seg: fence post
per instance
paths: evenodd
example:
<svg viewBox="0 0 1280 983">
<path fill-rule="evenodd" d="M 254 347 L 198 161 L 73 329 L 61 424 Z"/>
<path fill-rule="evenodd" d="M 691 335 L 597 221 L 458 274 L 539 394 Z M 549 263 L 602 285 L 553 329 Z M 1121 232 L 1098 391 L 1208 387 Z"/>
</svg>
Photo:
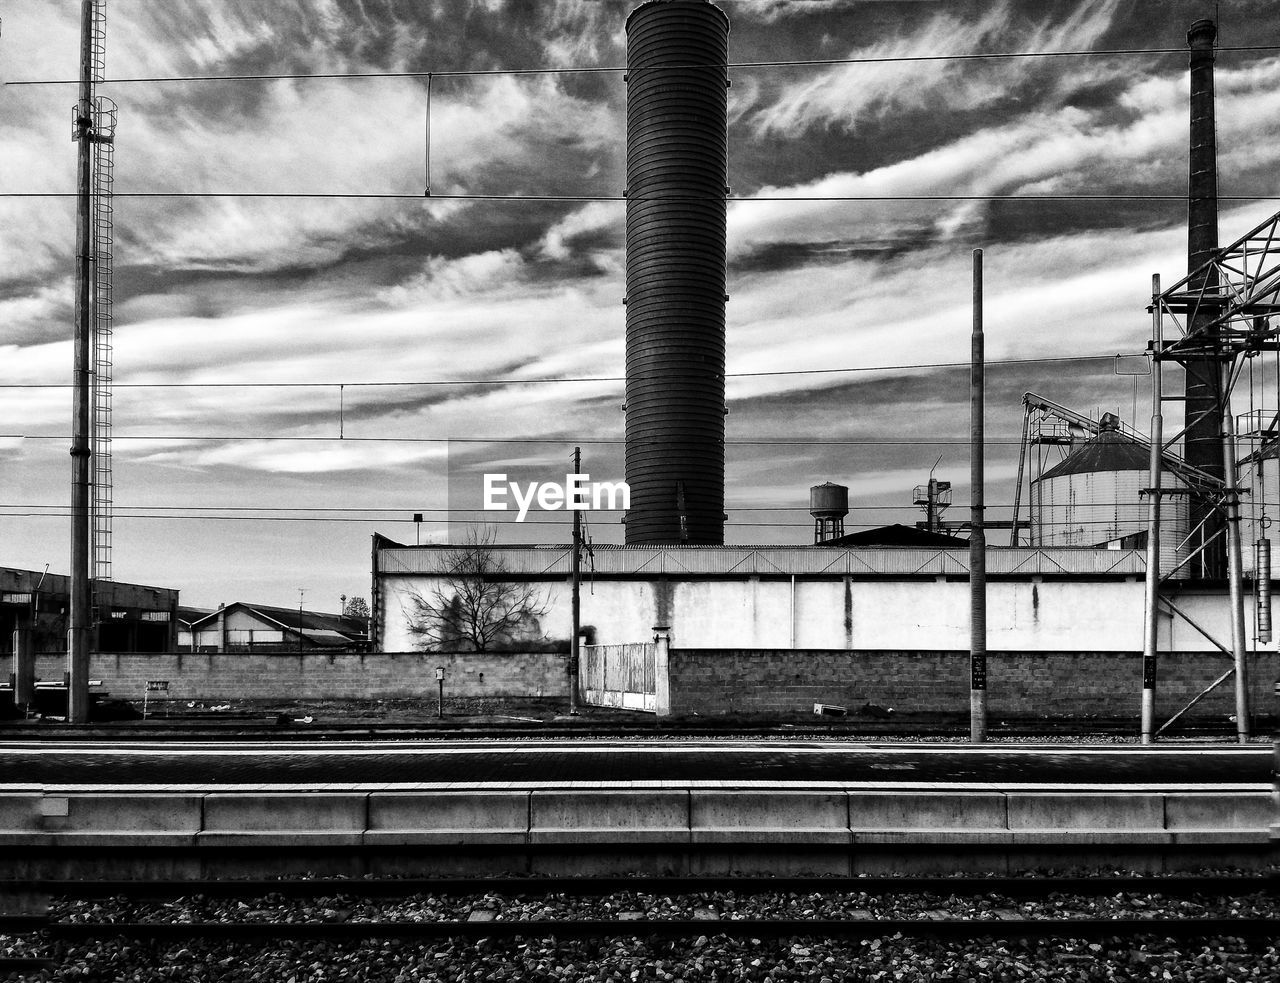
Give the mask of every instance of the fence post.
<svg viewBox="0 0 1280 983">
<path fill-rule="evenodd" d="M 14 628 L 12 635 L 14 701 L 16 706 L 22 707 L 35 702 L 35 670 L 34 633 L 30 625 L 23 623 Z"/>
<path fill-rule="evenodd" d="M 671 711 L 669 671 L 670 625 L 654 626 L 655 666 L 655 716 L 660 717 L 669 716 Z"/>
</svg>

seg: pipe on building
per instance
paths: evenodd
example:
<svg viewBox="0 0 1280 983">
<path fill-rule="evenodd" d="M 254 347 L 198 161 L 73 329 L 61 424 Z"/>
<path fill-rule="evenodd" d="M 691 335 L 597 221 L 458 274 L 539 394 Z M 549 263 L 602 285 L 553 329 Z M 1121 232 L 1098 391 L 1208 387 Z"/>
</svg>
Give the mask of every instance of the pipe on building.
<svg viewBox="0 0 1280 983">
<path fill-rule="evenodd" d="M 790 607 L 789 611 L 790 631 L 789 648 L 796 649 L 797 626 L 796 628 L 796 578 L 793 573 L 790 577 Z"/>
<path fill-rule="evenodd" d="M 1242 582 L 1243 578 L 1242 565 L 1238 481 L 1235 450 L 1234 419 L 1231 412 L 1229 395 L 1224 395 L 1222 410 L 1222 445 L 1224 466 L 1227 477 L 1224 506 L 1227 535 L 1228 582 L 1233 661 L 1235 668 L 1235 687 L 1236 725 L 1238 742 L 1245 745 L 1249 738 L 1249 711 L 1248 674 Z M 1221 367 L 1223 393 L 1229 393 L 1231 364 L 1224 362 Z"/>
</svg>

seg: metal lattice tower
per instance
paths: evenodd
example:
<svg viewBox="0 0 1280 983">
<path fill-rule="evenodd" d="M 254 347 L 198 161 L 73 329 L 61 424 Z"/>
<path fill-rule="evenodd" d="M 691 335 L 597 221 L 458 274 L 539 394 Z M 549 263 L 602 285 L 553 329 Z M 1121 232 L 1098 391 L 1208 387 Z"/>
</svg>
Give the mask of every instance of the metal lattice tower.
<svg viewBox="0 0 1280 983">
<path fill-rule="evenodd" d="M 116 104 L 104 95 L 93 98 L 91 209 L 92 230 L 91 341 L 93 362 L 91 407 L 92 487 L 91 501 L 92 575 L 95 581 L 112 579 L 112 519 L 113 515 L 112 430 L 113 321 L 112 300 L 114 226 L 113 209 L 114 135 L 118 112 Z M 102 83 L 105 73 L 105 25 L 104 0 L 94 2 L 91 37 L 93 82 Z"/>
<path fill-rule="evenodd" d="M 1209 638 L 1220 650 L 1231 653 L 1232 665 L 1190 704 L 1235 676 L 1238 736 L 1242 742 L 1248 739 L 1248 700 L 1240 529 L 1240 469 L 1231 399 L 1245 363 L 1262 352 L 1280 349 L 1280 212 L 1227 247 L 1214 250 L 1203 265 L 1169 289 L 1161 290 L 1158 277 L 1153 278 L 1153 415 L 1152 430 L 1155 446 L 1161 446 L 1163 388 L 1160 373 L 1163 363 L 1210 362 L 1220 382 L 1213 414 L 1218 421 L 1224 461 L 1224 479 L 1217 488 L 1202 489 L 1201 498 L 1206 510 L 1206 527 L 1216 519 L 1218 539 L 1225 539 L 1232 639 L 1229 647 Z M 1158 573 L 1161 498 L 1170 492 L 1162 486 L 1160 456 L 1153 452 L 1149 490 L 1150 507 L 1144 662 L 1143 739 L 1147 743 L 1176 720 L 1190 705 L 1157 730 L 1154 725 L 1152 704 L 1158 655 L 1157 614 L 1165 609 L 1186 618 L 1161 590 L 1164 580 Z M 1257 434 L 1264 446 L 1280 432 L 1280 413 Z M 1165 323 L 1173 325 L 1172 339 L 1165 339 Z M 1189 425 L 1167 442 L 1174 443 L 1189 429 Z M 1209 537 L 1198 548 L 1205 550 Z"/>
</svg>

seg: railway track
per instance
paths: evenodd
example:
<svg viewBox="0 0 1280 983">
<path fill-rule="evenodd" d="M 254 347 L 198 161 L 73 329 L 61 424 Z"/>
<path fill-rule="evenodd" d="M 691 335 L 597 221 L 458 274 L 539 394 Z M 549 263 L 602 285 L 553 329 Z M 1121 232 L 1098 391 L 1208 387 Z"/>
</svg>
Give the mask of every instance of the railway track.
<svg viewBox="0 0 1280 983">
<path fill-rule="evenodd" d="M 1032 899 L 1053 894 L 1099 895 L 1138 892 L 1184 897 L 1201 894 L 1263 893 L 1274 896 L 1280 893 L 1280 875 L 1191 874 L 1183 875 L 1043 876 L 985 876 L 785 877 L 702 876 L 688 877 L 647 876 L 399 877 L 335 878 L 102 879 L 46 880 L 39 887 L 43 895 L 79 900 L 99 898 L 161 899 L 192 895 L 235 897 L 274 895 L 301 898 L 341 894 L 365 898 L 405 897 L 425 893 L 457 895 L 482 893 L 514 898 L 558 894 L 590 897 L 628 891 L 681 897 L 728 890 L 744 896 L 768 893 L 958 894 L 963 895 L 993 894 Z M 33 885 L 24 881 L 0 881 L 0 898 L 30 893 Z"/>
<path fill-rule="evenodd" d="M 968 716 L 945 719 L 908 719 L 901 716 L 829 718 L 788 722 L 641 719 L 600 721 L 587 716 L 570 721 L 513 717 L 503 720 L 436 719 L 432 708 L 419 719 L 387 720 L 319 716 L 308 723 L 302 709 L 284 713 L 243 712 L 209 715 L 159 712 L 148 720 L 100 721 L 81 728 L 64 728 L 45 721 L 0 720 L 0 732 L 16 739 L 31 737 L 68 743 L 117 738 L 176 741 L 220 740 L 232 737 L 251 740 L 386 739 L 612 739 L 686 738 L 737 739 L 781 738 L 867 740 L 952 740 L 969 738 Z M 991 722 L 987 738 L 1030 741 L 1063 739 L 1071 741 L 1137 739 L 1137 721 L 1125 718 L 1079 719 L 1011 719 Z M 1167 736 L 1174 740 L 1236 740 L 1235 726 L 1229 718 L 1188 720 Z M 1273 733 L 1280 719 L 1266 715 L 1253 718 L 1254 734 Z"/>
<path fill-rule="evenodd" d="M 0 732 L 12 739 L 38 738 L 43 741 L 73 743 L 109 739 L 187 742 L 234 739 L 255 741 L 374 740 L 549 740 L 553 739 L 616 740 L 689 738 L 723 740 L 784 739 L 873 741 L 968 741 L 968 722 L 951 726 L 865 725 L 734 727 L 685 727 L 663 726 L 610 727 L 535 725 L 475 727 L 381 724 L 300 724 L 283 727 L 266 722 L 236 726 L 230 721 L 222 726 L 123 725 L 115 727 L 94 727 L 81 732 L 62 731 L 48 726 L 5 725 Z M 1124 726 L 1065 728 L 1054 725 L 1022 727 L 993 727 L 988 733 L 988 740 L 1074 742 L 1137 740 L 1135 725 L 1127 722 Z M 1236 741 L 1233 728 L 1226 726 L 1184 728 L 1168 736 L 1170 741 Z"/>
<path fill-rule="evenodd" d="M 424 879 L 416 878 L 168 881 L 137 880 L 55 881 L 39 885 L 45 911 L 0 917 L 0 936 L 24 940 L 26 950 L 60 950 L 78 945 L 308 943 L 340 946 L 373 942 L 415 944 L 488 940 L 727 940 L 760 946 L 767 940 L 792 940 L 800 949 L 817 939 L 866 946 L 879 939 L 982 940 L 1080 940 L 1133 946 L 1143 940 L 1234 940 L 1233 945 L 1277 944 L 1280 928 L 1274 909 L 1280 878 L 1211 875 L 1143 877 L 648 878 L 630 877 Z M 393 917 L 326 907 L 288 911 L 287 900 L 321 899 L 350 908 L 357 901 L 423 898 L 454 898 L 452 912 L 391 911 Z M 58 959 L 28 951 L 0 959 L 0 972 L 54 971 Z M 836 917 L 797 916 L 798 907 L 815 899 L 856 899 L 856 907 Z M 557 908 L 583 903 L 582 917 L 542 917 L 508 901 L 551 898 Z M 174 899 L 198 899 L 192 910 L 206 913 L 220 898 L 237 902 L 229 917 L 195 920 L 191 912 L 163 906 Z M 774 917 L 743 917 L 725 900 L 764 897 L 780 913 Z M 1105 918 L 1061 913 L 1061 908 L 1100 897 L 1115 903 Z M 1174 918 L 1160 908 L 1175 899 L 1199 899 L 1205 915 L 1186 917 L 1184 905 Z M 1057 899 L 1058 917 L 1022 912 L 1017 902 L 1041 903 Z M 1253 898 L 1248 915 L 1221 915 L 1212 912 L 1242 898 Z M 0 898 L 30 895 L 30 884 L 0 883 Z M 957 915 L 957 899 L 984 900 L 983 909 Z M 135 918 L 136 907 L 153 902 L 166 917 Z M 600 898 L 613 904 L 611 917 L 598 918 Z M 83 913 L 74 906 L 93 899 L 105 903 Z M 898 917 L 876 915 L 886 902 Z"/>
</svg>

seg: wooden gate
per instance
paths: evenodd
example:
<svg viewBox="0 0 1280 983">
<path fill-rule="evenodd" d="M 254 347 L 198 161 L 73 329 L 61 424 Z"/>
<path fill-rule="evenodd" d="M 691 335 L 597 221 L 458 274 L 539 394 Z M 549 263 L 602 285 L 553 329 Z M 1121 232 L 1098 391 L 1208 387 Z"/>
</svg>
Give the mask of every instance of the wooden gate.
<svg viewBox="0 0 1280 983">
<path fill-rule="evenodd" d="M 654 712 L 656 708 L 656 643 L 626 643 L 621 644 L 584 646 L 581 649 L 580 677 L 584 704 Z"/>
</svg>

